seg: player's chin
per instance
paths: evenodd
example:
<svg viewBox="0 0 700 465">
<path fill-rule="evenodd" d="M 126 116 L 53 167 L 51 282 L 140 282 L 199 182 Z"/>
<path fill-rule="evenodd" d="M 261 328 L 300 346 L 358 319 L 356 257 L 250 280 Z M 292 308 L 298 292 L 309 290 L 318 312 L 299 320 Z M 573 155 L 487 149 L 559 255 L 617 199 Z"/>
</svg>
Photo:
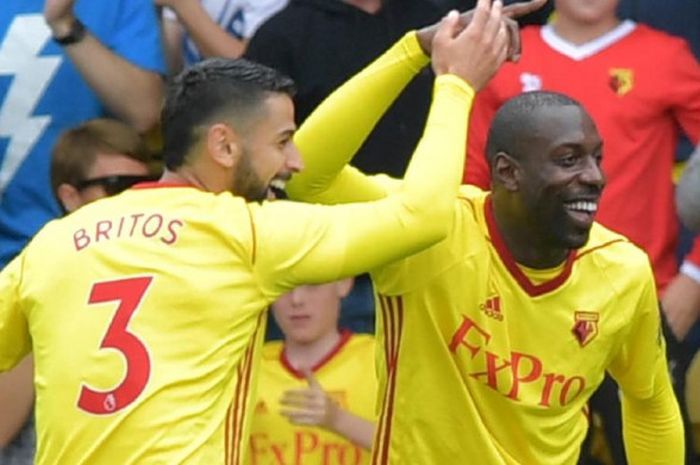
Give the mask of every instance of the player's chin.
<svg viewBox="0 0 700 465">
<path fill-rule="evenodd" d="M 590 235 L 590 228 L 575 228 L 575 230 L 568 231 L 564 239 L 567 248 L 572 249 L 578 249 L 584 246 L 588 242 Z"/>
</svg>

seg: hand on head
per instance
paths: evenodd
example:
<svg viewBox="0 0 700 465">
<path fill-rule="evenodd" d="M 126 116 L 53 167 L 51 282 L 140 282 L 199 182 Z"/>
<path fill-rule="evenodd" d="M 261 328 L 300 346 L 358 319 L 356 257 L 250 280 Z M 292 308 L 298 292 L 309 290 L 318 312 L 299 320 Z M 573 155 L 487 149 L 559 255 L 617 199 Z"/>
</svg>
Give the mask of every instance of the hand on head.
<svg viewBox="0 0 700 465">
<path fill-rule="evenodd" d="M 491 6 L 491 0 L 479 0 L 472 20 L 465 29 L 460 30 L 458 13 L 454 11 L 450 12 L 442 21 L 433 39 L 432 46 L 432 55 L 433 69 L 437 75 L 449 73 L 459 76 L 470 84 L 476 90 L 482 88 L 499 67 L 506 59 L 508 51 L 508 33 L 502 17 L 502 0 L 495 0 Z"/>
<path fill-rule="evenodd" d="M 530 0 L 516 3 L 504 6 L 502 10 L 503 20 L 506 25 L 508 32 L 508 61 L 516 61 L 519 59 L 521 51 L 520 38 L 518 25 L 515 19 L 536 11 L 546 4 L 547 0 Z M 438 29 L 440 23 L 423 28 L 416 33 L 420 44 L 426 54 L 430 55 L 432 52 L 432 41 Z M 476 8 L 459 14 L 458 29 L 460 31 L 467 27 L 473 19 Z"/>
</svg>

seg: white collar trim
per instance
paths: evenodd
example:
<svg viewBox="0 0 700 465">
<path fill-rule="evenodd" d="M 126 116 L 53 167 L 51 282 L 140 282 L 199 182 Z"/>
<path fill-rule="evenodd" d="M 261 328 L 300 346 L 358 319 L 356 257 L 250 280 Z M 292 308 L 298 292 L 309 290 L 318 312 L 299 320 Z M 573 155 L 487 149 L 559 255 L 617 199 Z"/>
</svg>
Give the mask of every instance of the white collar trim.
<svg viewBox="0 0 700 465">
<path fill-rule="evenodd" d="M 617 42 L 635 30 L 637 25 L 633 20 L 623 20 L 616 28 L 589 42 L 579 45 L 573 44 L 569 42 L 557 35 L 552 25 L 548 24 L 541 28 L 541 34 L 542 40 L 552 48 L 562 54 L 576 61 L 580 61 L 597 53 Z"/>
</svg>

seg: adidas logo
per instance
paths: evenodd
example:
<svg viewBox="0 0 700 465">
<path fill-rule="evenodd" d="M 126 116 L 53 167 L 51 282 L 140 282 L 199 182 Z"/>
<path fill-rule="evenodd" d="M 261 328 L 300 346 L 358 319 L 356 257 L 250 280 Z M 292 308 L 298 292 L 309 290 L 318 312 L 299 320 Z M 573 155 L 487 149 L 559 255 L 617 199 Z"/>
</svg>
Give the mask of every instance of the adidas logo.
<svg viewBox="0 0 700 465">
<path fill-rule="evenodd" d="M 485 313 L 486 315 L 499 321 L 502 321 L 504 317 L 501 308 L 501 301 L 499 296 L 495 296 L 487 299 L 484 303 L 479 306 L 481 311 Z"/>
</svg>

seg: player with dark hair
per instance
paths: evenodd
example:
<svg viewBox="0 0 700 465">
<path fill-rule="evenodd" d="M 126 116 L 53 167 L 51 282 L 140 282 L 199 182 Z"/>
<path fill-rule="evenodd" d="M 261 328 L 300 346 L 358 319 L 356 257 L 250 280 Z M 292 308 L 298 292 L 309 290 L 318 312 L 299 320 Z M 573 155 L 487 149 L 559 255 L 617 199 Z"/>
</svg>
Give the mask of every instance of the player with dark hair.
<svg viewBox="0 0 700 465">
<path fill-rule="evenodd" d="M 373 203 L 332 207 L 314 206 L 282 201 L 258 202 L 271 188 L 302 168 L 294 141 L 293 104 L 287 92 L 289 82 L 269 69 L 243 61 L 210 60 L 185 71 L 170 87 L 163 111 L 166 170 L 160 182 L 140 184 L 115 196 L 99 200 L 45 226 L 29 246 L 0 273 L 0 372 L 10 369 L 30 351 L 34 354 L 38 443 L 37 463 L 97 464 L 102 463 L 241 463 L 253 404 L 259 348 L 264 331 L 265 309 L 278 296 L 300 284 L 330 281 L 362 272 L 424 248 L 444 238 L 451 222 L 451 204 L 458 189 L 469 109 L 475 90 L 483 85 L 508 55 L 508 38 L 501 16 L 501 3 L 482 0 L 474 20 L 461 33 L 456 13 L 446 17 L 432 41 L 433 66 L 437 76 L 432 109 L 402 190 Z M 311 155 L 349 150 L 346 142 L 366 117 L 354 112 L 354 104 L 339 106 L 348 90 L 343 88 L 321 113 L 298 131 L 300 148 Z"/>
<path fill-rule="evenodd" d="M 602 141 L 593 121 L 580 104 L 563 95 L 533 91 L 511 99 L 497 112 L 488 140 L 490 169 L 493 174 L 493 192 L 464 186 L 452 208 L 453 223 L 447 238 L 429 249 L 372 271 L 378 304 L 377 339 L 383 350 L 379 360 L 381 410 L 372 456 L 372 464 L 434 463 L 525 464 L 576 464 L 587 429 L 586 402 L 609 370 L 622 388 L 626 451 L 632 464 L 682 464 L 684 442 L 679 409 L 670 384 L 653 275 L 647 256 L 626 238 L 593 222 L 605 181 L 601 167 Z M 404 188 L 406 183 L 383 176 L 369 177 L 344 164 L 350 159 L 328 151 L 322 156 L 303 156 L 306 169 L 287 186 L 291 198 L 330 203 L 378 199 Z M 393 98 L 372 85 L 381 77 L 402 76 L 406 83 L 421 67 L 388 58 L 365 70 L 358 87 L 372 96 L 372 110 L 381 115 Z"/>
</svg>

